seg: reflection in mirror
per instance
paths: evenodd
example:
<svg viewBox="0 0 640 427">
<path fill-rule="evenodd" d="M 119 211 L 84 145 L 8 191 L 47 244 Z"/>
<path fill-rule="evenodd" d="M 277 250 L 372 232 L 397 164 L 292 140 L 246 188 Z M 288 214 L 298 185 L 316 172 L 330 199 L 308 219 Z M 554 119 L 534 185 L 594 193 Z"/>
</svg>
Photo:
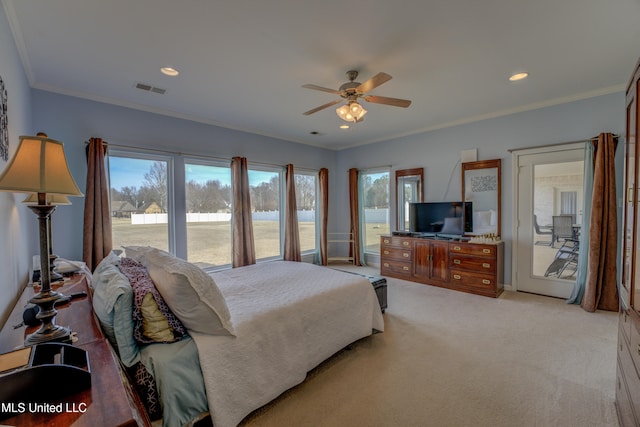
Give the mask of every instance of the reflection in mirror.
<svg viewBox="0 0 640 427">
<path fill-rule="evenodd" d="M 473 214 L 473 230 L 472 235 L 478 235 L 493 234 L 500 237 L 500 182 L 501 178 L 500 163 L 500 159 L 462 163 L 462 194 L 463 200 L 472 202 Z"/>
<path fill-rule="evenodd" d="M 396 214 L 396 230 L 409 230 L 409 203 L 423 202 L 423 168 L 413 168 L 415 169 L 396 170 L 396 206 L 397 210 Z"/>
</svg>

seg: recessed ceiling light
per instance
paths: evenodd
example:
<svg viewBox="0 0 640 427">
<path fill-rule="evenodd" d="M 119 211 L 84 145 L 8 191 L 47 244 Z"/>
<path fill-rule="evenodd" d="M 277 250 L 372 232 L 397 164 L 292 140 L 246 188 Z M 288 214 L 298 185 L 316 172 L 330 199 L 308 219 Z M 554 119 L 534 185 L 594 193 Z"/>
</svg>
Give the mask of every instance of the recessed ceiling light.
<svg viewBox="0 0 640 427">
<path fill-rule="evenodd" d="M 176 69 L 172 67 L 162 67 L 161 70 L 162 73 L 168 76 L 177 76 L 179 73 L 180 72 Z"/>
<path fill-rule="evenodd" d="M 511 75 L 509 78 L 510 81 L 518 81 L 527 78 L 529 75 L 529 73 L 527 72 L 521 72 Z"/>
<path fill-rule="evenodd" d="M 349 125 L 343 124 L 344 125 L 340 125 L 340 129 L 349 129 L 350 127 Z"/>
</svg>

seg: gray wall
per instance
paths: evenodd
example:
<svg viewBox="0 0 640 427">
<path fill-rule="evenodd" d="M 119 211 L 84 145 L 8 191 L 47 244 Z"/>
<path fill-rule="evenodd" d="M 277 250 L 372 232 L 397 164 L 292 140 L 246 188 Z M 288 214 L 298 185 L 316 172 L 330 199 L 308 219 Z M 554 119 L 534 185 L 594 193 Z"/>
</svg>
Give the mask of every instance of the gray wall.
<svg viewBox="0 0 640 427">
<path fill-rule="evenodd" d="M 348 168 L 368 168 L 387 165 L 392 167 L 392 182 L 394 178 L 393 171 L 397 169 L 424 167 L 425 175 L 425 201 L 455 201 L 461 199 L 461 184 L 460 151 L 477 148 L 479 161 L 500 158 L 502 162 L 502 194 L 501 213 L 502 217 L 501 232 L 505 245 L 505 281 L 509 283 L 511 279 L 511 255 L 513 180 L 512 161 L 509 149 L 521 148 L 588 139 L 603 132 L 610 132 L 625 135 L 625 104 L 623 92 L 603 96 L 515 114 L 435 131 L 353 148 L 339 152 L 336 175 L 340 181 L 337 186 L 338 192 L 332 200 L 337 204 L 337 213 L 342 232 L 348 230 L 349 207 L 348 194 Z M 395 212 L 391 212 L 392 230 L 395 226 Z M 391 201 L 395 200 L 395 188 L 391 187 Z"/>
<path fill-rule="evenodd" d="M 35 228 L 37 223 L 36 216 L 21 204 L 26 195 L 0 192 L 0 273 L 2 277 L 0 296 L 0 325 L 3 324 L 21 289 L 27 282 L 31 261 L 31 255 L 35 253 Z M 0 74 L 7 92 L 8 100 L 8 128 L 10 148 L 9 159 L 15 152 L 18 145 L 18 136 L 35 133 L 31 125 L 31 103 L 29 86 L 4 11 L 0 6 Z M 6 162 L 0 158 L 0 171 L 4 170 Z"/>
</svg>

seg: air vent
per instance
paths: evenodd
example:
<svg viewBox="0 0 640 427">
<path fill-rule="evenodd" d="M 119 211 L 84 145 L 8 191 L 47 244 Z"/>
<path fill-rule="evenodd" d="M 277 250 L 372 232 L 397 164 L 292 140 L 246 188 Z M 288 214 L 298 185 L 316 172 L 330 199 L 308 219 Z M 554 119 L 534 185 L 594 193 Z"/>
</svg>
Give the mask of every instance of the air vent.
<svg viewBox="0 0 640 427">
<path fill-rule="evenodd" d="M 160 94 L 165 94 L 166 90 L 161 88 L 155 87 L 147 84 L 141 83 L 136 83 L 135 87 L 138 89 L 155 93 Z"/>
</svg>

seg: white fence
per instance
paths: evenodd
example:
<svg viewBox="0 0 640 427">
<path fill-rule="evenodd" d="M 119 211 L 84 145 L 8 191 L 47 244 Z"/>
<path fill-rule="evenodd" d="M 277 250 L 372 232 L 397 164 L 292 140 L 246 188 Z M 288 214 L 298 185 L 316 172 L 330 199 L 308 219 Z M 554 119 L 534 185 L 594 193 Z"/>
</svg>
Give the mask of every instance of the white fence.
<svg viewBox="0 0 640 427">
<path fill-rule="evenodd" d="M 227 222 L 231 221 L 231 213 L 187 213 L 186 222 Z M 156 214 L 131 214 L 131 224 L 135 225 L 146 224 L 163 224 L 168 223 L 168 215 L 165 213 L 160 213 Z M 279 221 L 279 211 L 267 211 L 265 212 L 254 212 L 252 215 L 253 220 L 274 221 Z M 305 222 L 311 222 L 315 221 L 315 211 L 309 210 L 298 210 L 298 221 Z"/>
<path fill-rule="evenodd" d="M 231 219 L 231 213 L 187 213 L 187 222 L 229 222 Z M 131 214 L 131 224 L 135 225 L 146 224 L 163 224 L 168 223 L 168 216 L 165 212 L 155 214 Z M 389 211 L 387 207 L 382 209 L 365 209 L 365 217 L 368 223 L 387 223 L 389 220 Z M 264 212 L 254 212 L 252 215 L 253 220 L 274 221 L 279 220 L 279 211 L 266 211 Z M 298 210 L 298 221 L 303 222 L 311 222 L 315 221 L 315 211 L 311 210 Z"/>
</svg>

